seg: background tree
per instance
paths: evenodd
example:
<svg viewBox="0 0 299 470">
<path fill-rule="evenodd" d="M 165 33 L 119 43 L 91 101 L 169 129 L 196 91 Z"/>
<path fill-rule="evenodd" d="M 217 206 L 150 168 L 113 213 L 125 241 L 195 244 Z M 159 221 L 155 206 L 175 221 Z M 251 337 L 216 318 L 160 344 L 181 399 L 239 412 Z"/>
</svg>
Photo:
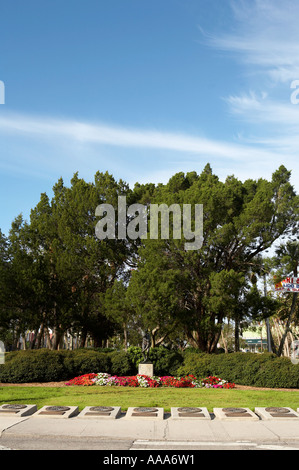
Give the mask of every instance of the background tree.
<svg viewBox="0 0 299 470">
<path fill-rule="evenodd" d="M 97 172 L 93 182 L 86 182 L 75 173 L 68 188 L 60 178 L 53 188 L 53 197 L 42 194 L 39 203 L 32 209 L 29 222 L 24 222 L 21 215 L 14 220 L 9 237 L 0 236 L 0 282 L 3 289 L 0 295 L 0 329 L 14 331 L 16 339 L 28 330 L 35 332 L 31 345 L 38 347 L 44 334 L 49 338 L 48 346 L 54 349 L 61 347 L 64 335 L 68 332 L 79 337 L 82 347 L 90 336 L 95 346 L 101 346 L 116 335 L 121 335 L 125 346 L 131 332 L 151 330 L 153 346 L 178 343 L 182 348 L 187 342 L 205 352 L 215 352 L 225 320 L 229 319 L 235 325 L 235 349 L 238 350 L 240 331 L 253 320 L 272 315 L 273 309 L 265 296 L 261 295 L 256 287 L 253 274 L 259 256 L 283 235 L 289 236 L 298 229 L 298 199 L 290 182 L 290 172 L 282 165 L 272 176 L 271 182 L 264 179 L 240 181 L 231 175 L 222 183 L 208 164 L 200 175 L 195 172 L 175 174 L 167 184 L 136 184 L 132 191 L 123 180 L 116 181 L 109 173 Z M 173 217 L 170 216 L 170 235 L 168 239 L 109 239 L 99 240 L 94 232 L 97 220 L 95 209 L 99 204 L 108 203 L 116 209 L 116 235 L 118 230 L 118 196 L 127 196 L 127 204 L 142 203 L 150 210 L 150 204 L 178 204 L 182 211 L 184 204 L 203 204 L 203 244 L 200 250 L 186 251 L 183 230 L 181 239 L 173 239 Z M 279 255 L 282 265 L 287 266 L 285 258 Z M 191 229 L 194 229 L 194 214 Z"/>
<path fill-rule="evenodd" d="M 158 185 L 152 199 L 152 203 L 179 204 L 204 204 L 204 240 L 202 248 L 198 251 L 185 251 L 184 245 L 185 240 L 146 240 L 139 252 L 140 258 L 138 269 L 134 274 L 129 289 L 132 293 L 136 310 L 141 318 L 153 327 L 155 323 L 166 330 L 181 320 L 180 326 L 184 331 L 189 342 L 203 351 L 215 352 L 224 319 L 233 314 L 236 322 L 253 315 L 253 310 L 246 298 L 250 291 L 251 268 L 256 256 L 266 250 L 283 234 L 293 230 L 297 220 L 295 209 L 298 205 L 298 199 L 289 181 L 290 173 L 283 166 L 274 173 L 271 182 L 261 179 L 257 181 L 247 180 L 243 183 L 231 175 L 223 184 L 212 172 L 211 168 L 208 164 L 201 175 L 179 173 L 170 179 L 166 185 Z M 251 297 L 255 294 L 255 313 L 261 306 L 261 296 L 253 290 Z"/>
<path fill-rule="evenodd" d="M 18 328 L 17 334 L 23 333 L 28 329 L 34 329 L 38 339 L 38 333 L 45 332 L 49 339 L 49 346 L 54 349 L 59 348 L 67 330 L 79 335 L 83 347 L 88 334 L 93 338 L 95 345 L 101 345 L 114 333 L 115 323 L 106 317 L 101 307 L 100 296 L 124 270 L 131 253 L 131 247 L 126 240 L 100 240 L 96 238 L 95 231 L 96 222 L 95 211 L 97 205 L 105 202 L 117 206 L 117 197 L 126 193 L 128 187 L 121 181 L 117 183 L 109 173 L 104 174 L 97 172 L 94 183 L 87 183 L 76 174 L 72 178 L 70 188 L 66 187 L 60 178 L 53 188 L 53 196 L 51 200 L 43 193 L 39 202 L 31 212 L 29 223 L 24 223 L 20 215 L 13 223 L 9 240 L 10 261 L 9 266 L 11 275 L 7 278 L 5 292 L 7 293 L 6 306 L 9 310 L 10 324 Z M 8 304 L 8 279 L 11 279 L 12 305 Z M 50 339 L 50 330 L 54 333 Z"/>
</svg>

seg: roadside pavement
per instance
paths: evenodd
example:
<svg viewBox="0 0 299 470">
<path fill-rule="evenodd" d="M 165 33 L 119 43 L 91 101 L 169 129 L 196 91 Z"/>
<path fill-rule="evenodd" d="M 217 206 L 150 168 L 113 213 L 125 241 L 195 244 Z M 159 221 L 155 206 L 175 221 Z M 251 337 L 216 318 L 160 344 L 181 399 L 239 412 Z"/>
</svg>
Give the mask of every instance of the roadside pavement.
<svg viewBox="0 0 299 470">
<path fill-rule="evenodd" d="M 181 420 L 173 419 L 169 413 L 164 413 L 164 419 L 157 420 L 150 418 L 127 418 L 125 413 L 121 413 L 117 419 L 93 418 L 75 416 L 67 419 L 58 419 L 54 417 L 37 417 L 33 415 L 22 417 L 0 416 L 0 448 L 21 449 L 107 449 L 139 450 L 150 449 L 185 449 L 189 450 L 193 448 L 208 449 L 214 448 L 235 449 L 294 449 L 299 450 L 299 419 L 293 419 L 279 418 L 271 420 L 258 419 L 257 421 L 234 418 L 225 420 L 219 419 L 211 412 L 209 420 L 199 420 L 193 418 Z"/>
</svg>

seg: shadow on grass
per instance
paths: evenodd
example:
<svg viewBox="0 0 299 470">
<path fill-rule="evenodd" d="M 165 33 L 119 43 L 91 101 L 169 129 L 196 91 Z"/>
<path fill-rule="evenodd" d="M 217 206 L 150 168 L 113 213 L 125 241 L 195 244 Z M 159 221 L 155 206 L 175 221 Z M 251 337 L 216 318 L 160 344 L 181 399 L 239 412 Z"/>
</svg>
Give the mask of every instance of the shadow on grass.
<svg viewBox="0 0 299 470">
<path fill-rule="evenodd" d="M 166 412 L 170 411 L 171 407 L 206 407 L 211 413 L 214 407 L 247 407 L 253 410 L 258 406 L 276 406 L 290 407 L 296 410 L 299 406 L 299 391 L 294 392 L 270 390 L 259 390 L 191 389 L 161 388 L 147 389 L 149 388 L 110 387 L 92 386 L 88 387 L 78 386 L 54 387 L 8 387 L 0 387 L 0 404 L 9 403 L 36 404 L 38 409 L 45 405 L 78 406 L 80 411 L 86 406 L 120 406 L 124 412 L 129 406 L 163 407 Z"/>
</svg>

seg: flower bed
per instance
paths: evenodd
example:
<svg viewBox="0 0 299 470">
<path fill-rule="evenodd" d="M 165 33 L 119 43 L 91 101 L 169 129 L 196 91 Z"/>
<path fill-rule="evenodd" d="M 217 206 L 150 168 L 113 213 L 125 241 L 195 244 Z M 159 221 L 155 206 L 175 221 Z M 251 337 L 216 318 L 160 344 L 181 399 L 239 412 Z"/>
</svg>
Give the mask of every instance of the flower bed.
<svg viewBox="0 0 299 470">
<path fill-rule="evenodd" d="M 161 387 L 192 388 L 223 388 L 227 389 L 234 388 L 235 384 L 214 376 L 210 376 L 203 379 L 198 379 L 193 375 L 188 375 L 184 377 L 162 376 L 164 377 L 151 377 L 143 375 L 129 376 L 120 377 L 111 375 L 107 373 L 91 373 L 89 374 L 85 374 L 75 378 L 66 383 L 66 385 L 77 385 L 90 386 L 94 385 L 105 386 L 117 386 L 140 387 L 144 388 L 148 387 L 152 388 Z"/>
</svg>

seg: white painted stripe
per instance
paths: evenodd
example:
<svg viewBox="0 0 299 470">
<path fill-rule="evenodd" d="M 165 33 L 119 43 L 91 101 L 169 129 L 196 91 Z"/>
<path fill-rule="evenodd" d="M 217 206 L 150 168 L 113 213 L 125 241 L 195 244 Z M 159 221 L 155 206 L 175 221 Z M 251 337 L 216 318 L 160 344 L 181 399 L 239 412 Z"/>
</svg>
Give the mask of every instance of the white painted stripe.
<svg viewBox="0 0 299 470">
<path fill-rule="evenodd" d="M 273 450 L 299 450 L 299 447 L 294 447 L 274 445 L 257 445 L 258 449 Z"/>
<path fill-rule="evenodd" d="M 285 445 L 265 444 L 259 444 L 255 442 L 249 441 L 234 441 L 230 442 L 226 441 L 225 442 L 217 441 L 161 441 L 139 440 L 135 440 L 130 448 L 133 450 L 147 450 L 162 447 L 183 447 L 212 446 L 231 447 L 235 446 L 244 447 L 253 447 L 257 449 L 272 450 L 299 450 L 299 447 L 293 447 Z"/>
<path fill-rule="evenodd" d="M 141 445 L 146 446 L 157 447 L 166 446 L 164 447 L 177 446 L 182 446 L 186 447 L 197 446 L 204 446 L 202 445 L 211 446 L 219 445 L 224 446 L 230 446 L 234 445 L 239 446 L 249 445 L 253 446 L 257 446 L 257 444 L 249 441 L 235 442 L 230 442 L 224 441 L 226 442 L 212 441 L 160 441 L 140 440 L 136 440 L 131 446 L 137 446 Z"/>
</svg>

